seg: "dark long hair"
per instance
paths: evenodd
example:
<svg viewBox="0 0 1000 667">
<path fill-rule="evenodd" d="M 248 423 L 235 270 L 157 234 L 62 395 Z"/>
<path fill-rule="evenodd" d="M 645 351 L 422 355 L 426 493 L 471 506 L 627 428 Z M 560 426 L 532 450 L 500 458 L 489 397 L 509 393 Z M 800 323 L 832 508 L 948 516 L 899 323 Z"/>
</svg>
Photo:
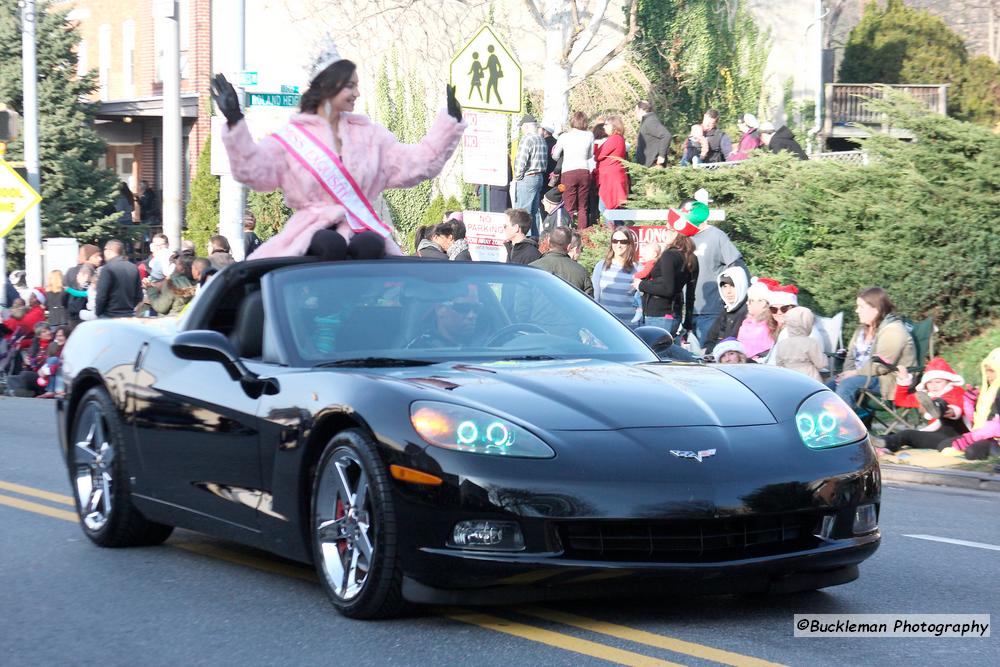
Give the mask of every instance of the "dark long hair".
<svg viewBox="0 0 1000 667">
<path fill-rule="evenodd" d="M 312 80 L 308 89 L 302 96 L 300 102 L 300 111 L 304 113 L 316 113 L 319 106 L 323 101 L 338 94 L 348 83 L 356 70 L 356 65 L 351 61 L 345 59 L 337 61 L 325 68 Z"/>
<path fill-rule="evenodd" d="M 611 237 L 612 240 L 615 234 L 619 232 L 625 233 L 630 241 L 628 249 L 623 262 L 623 270 L 627 273 L 633 273 L 638 256 L 638 237 L 636 232 L 631 228 L 624 226 L 619 226 L 614 228 Z M 611 245 L 609 239 L 609 247 L 602 262 L 605 269 L 611 266 L 614 256 L 613 246 Z"/>
<path fill-rule="evenodd" d="M 876 331 L 884 319 L 894 311 L 894 305 L 884 289 L 876 286 L 867 288 L 860 291 L 857 296 L 870 306 L 874 308 L 878 311 L 878 315 L 869 328 L 869 333 Z"/>
<path fill-rule="evenodd" d="M 697 256 L 695 254 L 695 246 L 691 238 L 682 234 L 678 233 L 674 239 L 666 248 L 673 249 L 679 252 L 682 256 L 682 261 L 683 265 L 688 271 L 693 273 L 698 264 Z"/>
</svg>

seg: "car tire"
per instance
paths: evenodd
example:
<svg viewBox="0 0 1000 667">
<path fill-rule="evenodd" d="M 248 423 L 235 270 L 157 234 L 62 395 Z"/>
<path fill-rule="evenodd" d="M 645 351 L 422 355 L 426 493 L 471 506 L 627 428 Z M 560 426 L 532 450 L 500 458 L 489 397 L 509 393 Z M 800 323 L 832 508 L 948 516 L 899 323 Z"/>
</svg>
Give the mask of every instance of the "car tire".
<svg viewBox="0 0 1000 667">
<path fill-rule="evenodd" d="M 112 548 L 155 545 L 164 542 L 170 535 L 174 527 L 147 520 L 132 504 L 130 484 L 124 447 L 123 428 L 116 406 L 103 388 L 93 388 L 86 392 L 79 405 L 72 426 L 67 462 L 76 507 L 82 529 L 89 539 L 100 546 Z"/>
<path fill-rule="evenodd" d="M 313 483 L 310 530 L 316 571 L 334 606 L 346 617 L 361 619 L 389 618 L 400 615 L 409 608 L 401 593 L 402 574 L 397 543 L 397 522 L 389 478 L 371 437 L 362 431 L 353 429 L 338 433 L 327 444 L 318 462 Z"/>
</svg>

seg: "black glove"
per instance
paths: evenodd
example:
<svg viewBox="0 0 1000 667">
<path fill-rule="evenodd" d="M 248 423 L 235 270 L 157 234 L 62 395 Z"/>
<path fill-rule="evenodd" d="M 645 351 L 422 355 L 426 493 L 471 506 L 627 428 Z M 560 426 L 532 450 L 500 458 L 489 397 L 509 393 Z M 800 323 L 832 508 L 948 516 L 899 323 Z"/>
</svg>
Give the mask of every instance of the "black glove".
<svg viewBox="0 0 1000 667">
<path fill-rule="evenodd" d="M 222 114 L 226 117 L 228 126 L 231 127 L 235 126 L 244 116 L 240 109 L 239 98 L 233 86 L 227 80 L 224 75 L 220 73 L 214 76 L 211 80 L 211 93 L 212 97 Z"/>
<path fill-rule="evenodd" d="M 462 122 L 462 108 L 456 98 L 455 93 L 456 88 L 452 85 L 446 85 L 447 106 L 447 110 L 450 115 L 455 118 L 458 122 Z"/>
</svg>

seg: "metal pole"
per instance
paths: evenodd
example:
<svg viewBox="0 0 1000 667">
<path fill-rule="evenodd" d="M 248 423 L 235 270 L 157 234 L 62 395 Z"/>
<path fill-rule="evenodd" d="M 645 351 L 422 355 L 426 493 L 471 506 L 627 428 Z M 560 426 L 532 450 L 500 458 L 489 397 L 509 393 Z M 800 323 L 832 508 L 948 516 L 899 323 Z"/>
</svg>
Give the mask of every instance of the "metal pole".
<svg viewBox="0 0 1000 667">
<path fill-rule="evenodd" d="M 6 241 L 5 237 L 0 237 L 0 306 L 8 306 L 12 304 L 6 303 L 6 285 L 8 279 L 6 269 Z"/>
<path fill-rule="evenodd" d="M 233 257 L 237 260 L 245 259 L 242 233 L 247 191 L 244 185 L 236 181 L 231 174 L 225 174 L 220 177 L 220 215 L 218 233 L 229 240 Z M 219 54 L 220 69 L 229 70 L 235 74 L 245 68 L 245 0 L 225 0 L 229 11 L 224 13 L 231 16 L 234 29 L 223 53 Z M 237 87 L 237 92 L 242 95 L 242 88 Z M 228 67 L 222 63 L 229 63 Z M 234 76 L 234 83 L 238 82 Z"/>
<path fill-rule="evenodd" d="M 168 0 L 160 4 L 160 19 L 163 23 L 164 48 L 161 65 L 163 93 L 162 115 L 163 143 L 163 193 L 162 216 L 163 230 L 172 248 L 179 248 L 181 237 L 181 207 L 183 166 L 182 161 L 182 123 L 180 101 L 179 30 L 178 6 L 176 0 Z"/>
<path fill-rule="evenodd" d="M 38 126 L 38 105 L 36 55 L 36 17 L 35 0 L 22 0 L 22 51 L 24 160 L 29 186 L 41 193 L 39 166 Z M 25 233 L 24 242 L 25 266 L 28 286 L 43 285 L 40 207 L 35 205 L 25 216 Z"/>
</svg>

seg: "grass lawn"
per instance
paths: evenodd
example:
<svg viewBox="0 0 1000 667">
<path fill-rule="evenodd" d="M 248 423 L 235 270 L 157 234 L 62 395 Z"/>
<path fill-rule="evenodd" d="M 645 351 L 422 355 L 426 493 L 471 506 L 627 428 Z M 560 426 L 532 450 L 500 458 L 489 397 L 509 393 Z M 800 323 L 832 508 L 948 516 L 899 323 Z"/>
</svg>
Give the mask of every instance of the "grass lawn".
<svg viewBox="0 0 1000 667">
<path fill-rule="evenodd" d="M 936 350 L 937 354 L 945 358 L 959 374 L 963 376 L 966 383 L 978 386 L 982 382 L 980 366 L 983 359 L 994 349 L 1000 347 L 1000 322 L 995 322 L 979 335 L 964 342 L 946 346 Z"/>
</svg>

